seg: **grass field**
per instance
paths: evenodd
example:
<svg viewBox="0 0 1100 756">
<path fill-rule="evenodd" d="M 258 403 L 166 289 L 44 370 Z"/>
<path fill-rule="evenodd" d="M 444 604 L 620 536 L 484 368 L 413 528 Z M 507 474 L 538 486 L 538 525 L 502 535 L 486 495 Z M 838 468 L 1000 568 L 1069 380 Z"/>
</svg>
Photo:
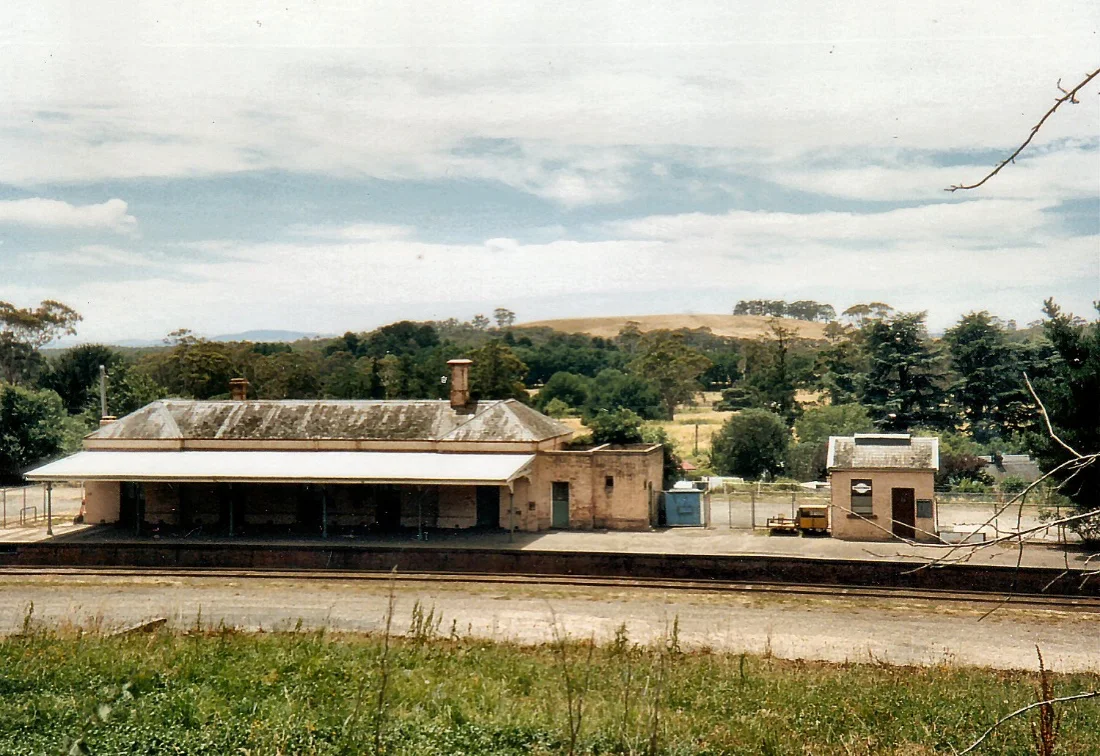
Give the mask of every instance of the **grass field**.
<svg viewBox="0 0 1100 756">
<path fill-rule="evenodd" d="M 1036 675 L 948 667 L 900 668 L 871 663 L 838 665 L 781 661 L 765 657 L 680 652 L 674 628 L 657 648 L 641 648 L 621 634 L 614 643 L 598 647 L 576 640 L 535 647 L 473 641 L 419 611 L 406 629 L 394 622 L 394 638 L 306 633 L 244 634 L 225 630 L 113 637 L 35 632 L 0 642 L 0 753 L 285 754 L 525 754 L 529 753 L 794 754 L 932 754 L 966 746 L 999 717 L 1034 700 Z M 1065 753 L 1100 753 L 1100 705 L 1087 701 L 1062 708 L 1061 743 Z M 1033 753 L 1028 722 L 1020 718 L 998 730 L 981 753 Z M 1055 694 L 1068 695 L 1096 684 L 1095 675 L 1053 676 Z"/>
<path fill-rule="evenodd" d="M 642 331 L 665 329 L 696 329 L 706 327 L 717 335 L 738 338 L 753 339 L 769 332 L 770 318 L 764 316 L 711 314 L 669 314 L 660 315 L 618 316 L 545 320 L 522 323 L 516 327 L 548 327 L 565 333 L 582 333 L 607 338 L 614 338 L 628 321 L 638 322 Z M 795 329 L 802 338 L 820 339 L 824 337 L 824 324 L 785 318 L 780 320 L 785 327 Z"/>
</svg>

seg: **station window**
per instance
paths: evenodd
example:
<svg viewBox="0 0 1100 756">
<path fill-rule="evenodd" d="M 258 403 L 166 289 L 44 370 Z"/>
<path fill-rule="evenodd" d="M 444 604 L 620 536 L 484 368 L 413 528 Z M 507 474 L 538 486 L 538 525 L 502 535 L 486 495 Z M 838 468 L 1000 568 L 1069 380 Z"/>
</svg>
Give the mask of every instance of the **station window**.
<svg viewBox="0 0 1100 756">
<path fill-rule="evenodd" d="M 872 481 L 869 479 L 852 479 L 850 487 L 851 499 L 851 512 L 858 515 L 869 516 L 873 514 L 872 491 Z"/>
<path fill-rule="evenodd" d="M 605 488 L 612 489 L 614 485 L 614 476 L 605 476 Z"/>
</svg>

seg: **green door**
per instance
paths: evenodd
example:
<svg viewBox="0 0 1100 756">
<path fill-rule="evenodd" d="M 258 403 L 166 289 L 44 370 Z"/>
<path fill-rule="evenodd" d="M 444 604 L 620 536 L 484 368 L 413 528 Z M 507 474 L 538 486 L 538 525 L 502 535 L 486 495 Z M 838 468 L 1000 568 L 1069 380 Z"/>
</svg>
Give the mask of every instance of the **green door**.
<svg viewBox="0 0 1100 756">
<path fill-rule="evenodd" d="M 552 482 L 552 517 L 551 528 L 569 528 L 569 482 Z"/>
</svg>

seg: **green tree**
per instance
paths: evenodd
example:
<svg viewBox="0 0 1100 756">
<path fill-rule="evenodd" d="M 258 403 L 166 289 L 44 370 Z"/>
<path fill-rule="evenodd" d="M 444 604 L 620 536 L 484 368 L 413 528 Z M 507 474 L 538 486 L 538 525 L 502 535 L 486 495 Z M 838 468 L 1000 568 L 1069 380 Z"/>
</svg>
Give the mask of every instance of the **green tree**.
<svg viewBox="0 0 1100 756">
<path fill-rule="evenodd" d="M 135 366 L 157 384 L 164 387 L 169 395 L 206 399 L 228 395 L 230 379 L 249 373 L 248 366 L 235 359 L 234 348 L 231 344 L 209 341 L 196 337 L 185 328 L 170 333 L 165 340 L 171 349 L 145 355 Z"/>
<path fill-rule="evenodd" d="M 602 410 L 586 419 L 584 424 L 590 429 L 593 442 L 597 444 L 609 443 L 614 444 L 626 444 L 639 443 L 643 441 L 643 435 L 642 431 L 643 419 L 629 409 L 619 409 L 611 411 Z"/>
<path fill-rule="evenodd" d="M 747 360 L 746 383 L 754 395 L 754 406 L 780 414 L 789 424 L 799 412 L 796 401 L 796 377 L 792 362 L 792 346 L 798 332 L 785 326 L 776 318 L 771 318 L 767 332 L 750 345 Z"/>
<path fill-rule="evenodd" d="M 603 410 L 629 409 L 647 420 L 660 419 L 665 416 L 661 397 L 656 387 L 650 382 L 639 376 L 613 369 L 605 369 L 599 373 L 589 385 L 589 395 L 582 411 L 586 417 Z"/>
<path fill-rule="evenodd" d="M 682 479 L 684 475 L 682 467 L 682 461 L 675 444 L 669 437 L 665 429 L 659 425 L 650 423 L 642 426 L 642 442 L 650 444 L 661 444 L 663 456 L 662 485 L 664 489 L 670 489 L 675 482 Z"/>
<path fill-rule="evenodd" d="M 1100 323 L 1100 317 L 1089 322 L 1063 311 L 1051 298 L 1044 303 L 1044 332 L 1059 358 L 1049 375 L 1035 382 L 1035 388 L 1046 408 L 1055 432 L 1059 438 L 1082 455 L 1100 453 Z M 1077 469 L 1065 469 L 1057 475 L 1065 493 L 1082 513 L 1100 509 L 1100 463 L 1094 463 Z M 1050 470 L 1073 458 L 1071 453 L 1044 432 L 1037 437 L 1036 450 L 1041 468 Z M 1090 540 L 1100 540 L 1100 517 L 1082 524 L 1079 532 Z"/>
<path fill-rule="evenodd" d="M 35 464 L 57 456 L 79 439 L 82 429 L 79 421 L 69 418 L 59 395 L 51 390 L 36 390 L 14 385 L 0 384 L 0 480 L 14 481 L 20 479 L 23 472 Z"/>
<path fill-rule="evenodd" d="M 258 398 L 279 400 L 286 399 L 310 399 L 319 397 L 322 389 L 317 360 L 310 355 L 293 352 L 282 352 L 259 358 L 253 368 L 256 386 L 254 388 Z"/>
<path fill-rule="evenodd" d="M 322 387 L 324 396 L 339 399 L 369 399 L 375 396 L 376 385 L 374 369 L 375 361 L 372 357 L 355 358 L 353 354 L 346 351 L 337 351 L 329 355 L 325 360 L 322 367 Z"/>
<path fill-rule="evenodd" d="M 45 300 L 35 309 L 17 307 L 11 303 L 0 301 L 0 379 L 12 384 L 31 381 L 41 364 L 39 350 L 59 336 L 76 334 L 75 326 L 82 318 L 75 310 L 55 300 Z"/>
<path fill-rule="evenodd" d="M 742 354 L 735 344 L 731 344 L 723 348 L 703 350 L 703 354 L 711 361 L 711 366 L 704 371 L 700 378 L 706 389 L 711 390 L 723 387 L 729 387 L 742 378 L 741 364 L 742 360 Z"/>
<path fill-rule="evenodd" d="M 511 310 L 502 307 L 494 309 L 493 317 L 499 329 L 503 329 L 511 327 L 514 323 L 517 315 Z"/>
<path fill-rule="evenodd" d="M 630 364 L 631 371 L 652 383 L 660 394 L 665 416 L 671 419 L 679 405 L 690 401 L 701 387 L 698 379 L 711 365 L 710 360 L 685 344 L 681 334 L 658 331 L 648 333 L 643 336 L 640 353 Z"/>
<path fill-rule="evenodd" d="M 985 311 L 966 314 L 944 336 L 955 377 L 950 387 L 951 398 L 961 413 L 969 434 L 979 443 L 986 444 L 1012 431 L 1020 430 L 1031 413 L 1030 400 L 1022 376 L 1025 371 L 1035 375 L 1034 367 L 1045 373 L 1035 362 L 1034 351 L 1027 346 L 1010 342 L 1005 325 Z"/>
<path fill-rule="evenodd" d="M 570 406 L 560 399 L 554 398 L 545 404 L 541 409 L 541 411 L 553 418 L 563 418 L 567 416 L 571 410 Z"/>
<path fill-rule="evenodd" d="M 636 354 L 641 345 L 644 334 L 641 328 L 641 324 L 636 321 L 627 321 L 622 327 L 616 337 L 616 342 L 621 350 L 627 354 L 632 356 Z"/>
<path fill-rule="evenodd" d="M 535 401 L 536 407 L 540 409 L 547 407 L 550 402 L 555 401 L 563 402 L 567 408 L 579 409 L 584 407 L 589 400 L 591 380 L 584 376 L 566 372 L 559 372 L 554 374 L 540 390 Z"/>
<path fill-rule="evenodd" d="M 39 386 L 52 390 L 60 395 L 68 413 L 77 414 L 98 405 L 98 389 L 101 364 L 111 375 L 124 361 L 119 353 L 105 345 L 91 344 L 69 348 L 49 360 L 39 379 Z"/>
<path fill-rule="evenodd" d="M 495 338 L 478 349 L 472 351 L 469 356 L 473 363 L 470 370 L 471 393 L 475 399 L 519 399 L 526 402 L 529 398 L 524 383 L 528 368 L 512 350 Z"/>
<path fill-rule="evenodd" d="M 936 486 L 958 488 L 962 483 L 988 486 L 993 482 L 992 478 L 984 472 L 986 461 L 980 457 L 982 449 L 970 438 L 963 434 L 951 431 L 938 432 L 940 466 L 935 478 Z"/>
<path fill-rule="evenodd" d="M 872 432 L 875 426 L 865 407 L 858 404 L 849 404 L 845 405 L 830 405 L 808 408 L 794 424 L 795 433 L 800 443 L 816 443 L 827 442 L 830 436 L 849 436 L 857 433 Z"/>
<path fill-rule="evenodd" d="M 777 414 L 760 409 L 748 409 L 729 418 L 712 440 L 712 461 L 714 469 L 720 474 L 740 476 L 750 479 L 776 476 L 783 468 L 790 439 L 790 434 L 784 420 Z"/>
<path fill-rule="evenodd" d="M 826 327 L 826 337 L 830 343 L 816 355 L 814 370 L 816 387 L 826 392 L 832 404 L 836 405 L 847 404 L 858 401 L 862 390 L 862 382 L 868 369 L 868 362 L 861 331 L 850 326 L 833 323 Z"/>
<path fill-rule="evenodd" d="M 864 382 L 862 400 L 878 427 L 887 431 L 901 431 L 920 426 L 940 428 L 949 426 L 950 420 L 946 407 L 945 380 L 940 358 L 929 343 L 924 325 L 925 313 L 900 313 L 887 318 L 875 318 L 864 324 L 863 328 L 869 362 L 869 369 Z"/>
<path fill-rule="evenodd" d="M 794 427 L 797 443 L 789 449 L 785 473 L 796 480 L 822 480 L 827 473 L 826 462 L 829 436 L 849 436 L 856 433 L 874 431 L 874 424 L 863 406 L 856 404 L 832 405 L 808 408 L 797 420 Z"/>
<path fill-rule="evenodd" d="M 385 399 L 390 400 L 401 398 L 403 394 L 404 376 L 401 359 L 393 354 L 388 354 L 377 360 L 377 368 L 380 381 L 382 385 Z"/>
</svg>

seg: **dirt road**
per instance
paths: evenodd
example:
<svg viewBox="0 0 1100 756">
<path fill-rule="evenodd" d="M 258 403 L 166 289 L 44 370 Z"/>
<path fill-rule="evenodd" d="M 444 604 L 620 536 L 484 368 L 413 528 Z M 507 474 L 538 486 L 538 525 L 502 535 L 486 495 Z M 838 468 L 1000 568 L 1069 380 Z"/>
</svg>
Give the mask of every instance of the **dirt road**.
<svg viewBox="0 0 1100 756">
<path fill-rule="evenodd" d="M 1100 627 L 1100 614 L 1007 607 L 979 622 L 988 605 L 943 605 L 924 600 L 869 600 L 680 591 L 672 594 L 652 589 L 577 588 L 543 585 L 521 586 L 397 581 L 394 627 L 402 633 L 409 625 L 415 601 L 442 617 L 440 632 L 533 643 L 551 640 L 553 621 L 574 637 L 608 640 L 623 623 L 634 641 L 656 641 L 678 619 L 681 643 L 687 647 L 708 647 L 733 652 L 771 653 L 780 657 L 833 661 L 858 660 L 905 664 L 958 664 L 1033 669 L 1037 643 L 1050 667 L 1058 671 L 1100 670 L 1100 654 L 1094 642 Z M 273 578 L 58 576 L 0 573 L 0 633 L 18 632 L 33 601 L 33 620 L 50 626 L 69 625 L 115 627 L 162 615 L 176 628 L 220 624 L 254 630 L 289 629 L 301 621 L 302 627 L 369 632 L 381 628 L 389 592 L 389 580 L 308 580 Z"/>
</svg>

